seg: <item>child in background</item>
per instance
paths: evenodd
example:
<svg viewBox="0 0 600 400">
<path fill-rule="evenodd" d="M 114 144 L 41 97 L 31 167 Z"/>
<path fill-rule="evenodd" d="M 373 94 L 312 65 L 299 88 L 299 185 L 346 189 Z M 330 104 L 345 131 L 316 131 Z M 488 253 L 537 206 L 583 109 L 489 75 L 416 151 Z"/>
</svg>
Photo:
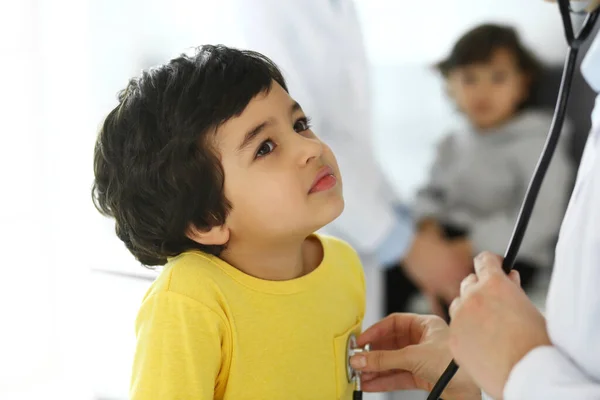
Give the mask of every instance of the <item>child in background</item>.
<svg viewBox="0 0 600 400">
<path fill-rule="evenodd" d="M 510 237 L 523 199 L 548 133 L 552 118 L 552 110 L 538 110 L 530 107 L 530 97 L 541 71 L 541 65 L 523 45 L 515 31 L 510 27 L 486 24 L 469 31 L 455 45 L 448 58 L 436 65 L 445 79 L 448 93 L 466 120 L 465 126 L 454 130 L 440 142 L 427 184 L 418 191 L 414 211 L 420 233 L 441 236 L 452 243 L 470 264 L 473 255 L 485 250 L 503 255 Z M 564 212 L 573 174 L 572 165 L 568 160 L 565 146 L 560 143 L 544 181 L 515 265 L 521 276 L 522 287 L 528 288 L 538 269 L 552 267 L 554 247 Z M 408 297 L 418 289 L 400 270 L 396 274 L 388 285 L 400 293 L 394 298 L 392 292 L 388 296 L 388 311 L 399 311 L 405 308 Z M 459 281 L 447 284 L 459 285 Z"/>
<path fill-rule="evenodd" d="M 115 218 L 117 235 L 140 262 L 149 266 L 166 265 L 145 296 L 136 323 L 137 341 L 131 386 L 131 400 L 162 399 L 349 399 L 353 390 L 347 375 L 346 351 L 350 335 L 359 333 L 365 309 L 365 290 L 361 264 L 355 252 L 345 242 L 313 233 L 340 215 L 343 209 L 342 182 L 334 154 L 310 129 L 308 118 L 287 91 L 285 81 L 277 67 L 261 54 L 219 46 L 201 46 L 193 57 L 184 55 L 131 80 L 119 97 L 119 105 L 108 114 L 97 140 L 94 159 L 95 179 L 93 193 L 96 206 L 106 215 Z"/>
</svg>

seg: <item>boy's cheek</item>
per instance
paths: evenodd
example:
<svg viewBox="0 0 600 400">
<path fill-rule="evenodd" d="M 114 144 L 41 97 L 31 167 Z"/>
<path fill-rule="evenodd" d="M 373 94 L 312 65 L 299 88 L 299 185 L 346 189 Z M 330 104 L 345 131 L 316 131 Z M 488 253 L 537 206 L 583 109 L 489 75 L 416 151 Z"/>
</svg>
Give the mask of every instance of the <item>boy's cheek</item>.
<svg viewBox="0 0 600 400">
<path fill-rule="evenodd" d="M 324 143 L 323 142 L 324 150 L 324 162 L 331 166 L 334 170 L 336 177 L 340 178 L 341 180 L 341 175 L 338 163 L 334 153 L 333 152 L 329 146 Z"/>
</svg>

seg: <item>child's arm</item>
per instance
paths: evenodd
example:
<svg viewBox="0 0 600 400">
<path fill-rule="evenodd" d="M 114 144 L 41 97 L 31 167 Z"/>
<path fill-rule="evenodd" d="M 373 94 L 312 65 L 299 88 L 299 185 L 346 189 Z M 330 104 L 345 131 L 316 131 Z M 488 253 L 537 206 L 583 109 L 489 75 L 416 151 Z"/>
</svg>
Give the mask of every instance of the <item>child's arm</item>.
<svg viewBox="0 0 600 400">
<path fill-rule="evenodd" d="M 220 375 L 221 365 L 229 360 L 222 360 L 222 346 L 226 345 L 228 335 L 224 334 L 226 330 L 222 317 L 201 303 L 176 293 L 168 292 L 154 294 L 145 299 L 138 316 L 136 325 L 137 343 L 132 376 L 130 396 L 131 400 L 140 400 L 159 399 L 164 400 L 213 399 L 222 388 L 224 379 Z"/>
</svg>

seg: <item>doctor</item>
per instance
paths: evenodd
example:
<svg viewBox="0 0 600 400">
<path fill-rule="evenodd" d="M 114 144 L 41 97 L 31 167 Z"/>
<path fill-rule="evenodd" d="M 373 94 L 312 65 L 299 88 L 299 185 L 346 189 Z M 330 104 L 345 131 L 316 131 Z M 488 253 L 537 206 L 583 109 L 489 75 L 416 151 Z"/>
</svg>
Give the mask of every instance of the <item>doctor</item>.
<svg viewBox="0 0 600 400">
<path fill-rule="evenodd" d="M 234 0 L 233 4 L 242 33 L 242 47 L 258 51 L 273 59 L 282 70 L 290 91 L 310 118 L 315 133 L 332 147 L 342 170 L 346 205 L 343 215 L 326 228 L 326 232 L 346 240 L 358 251 L 365 266 L 368 299 L 367 304 L 366 327 L 382 317 L 382 271 L 376 266 L 385 266 L 403 261 L 406 267 L 419 275 L 419 281 L 427 283 L 421 288 L 444 297 L 448 303 L 457 295 L 460 281 L 468 274 L 470 261 L 462 258 L 448 245 L 436 237 L 423 234 L 414 234 L 412 220 L 406 209 L 396 199 L 375 158 L 372 147 L 371 104 L 368 67 L 362 35 L 353 2 L 349 0 Z"/>
<path fill-rule="evenodd" d="M 429 390 L 453 356 L 461 368 L 445 392 L 445 399 L 481 399 L 478 387 L 495 398 L 516 399 L 600 399 L 600 95 L 592 115 L 592 128 L 578 173 L 577 182 L 561 229 L 545 317 L 533 305 L 518 286 L 518 276 L 514 271 L 508 277 L 502 272 L 500 258 L 486 252 L 475 259 L 476 274 L 470 275 L 461 284 L 460 294 L 451 305 L 452 322 L 449 328 L 439 318 L 406 314 L 394 314 L 369 329 L 359 338 L 359 346 L 368 343 L 381 350 L 356 357 L 351 361 L 355 367 L 366 372 L 363 388 L 368 391 L 383 391 L 413 388 Z M 597 35 L 582 64 L 582 72 L 591 87 L 600 94 L 600 36 Z M 594 8 L 600 7 L 600 0 L 587 3 Z"/>
</svg>

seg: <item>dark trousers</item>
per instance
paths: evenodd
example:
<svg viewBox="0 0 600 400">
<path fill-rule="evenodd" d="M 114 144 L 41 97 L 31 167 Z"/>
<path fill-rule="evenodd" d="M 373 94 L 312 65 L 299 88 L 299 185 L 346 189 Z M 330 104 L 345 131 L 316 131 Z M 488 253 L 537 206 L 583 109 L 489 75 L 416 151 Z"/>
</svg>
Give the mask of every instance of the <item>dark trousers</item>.
<svg viewBox="0 0 600 400">
<path fill-rule="evenodd" d="M 396 312 L 403 312 L 410 311 L 406 308 L 412 297 L 418 294 L 419 290 L 406 275 L 402 266 L 396 264 L 385 269 L 384 286 L 384 310 L 387 315 Z M 538 267 L 533 263 L 523 260 L 515 260 L 514 269 L 520 272 L 521 285 L 525 290 L 532 285 Z M 456 239 L 465 238 L 469 232 L 459 227 L 444 224 L 443 228 L 445 237 L 449 240 Z M 443 305 L 445 308 L 450 305 Z"/>
</svg>

